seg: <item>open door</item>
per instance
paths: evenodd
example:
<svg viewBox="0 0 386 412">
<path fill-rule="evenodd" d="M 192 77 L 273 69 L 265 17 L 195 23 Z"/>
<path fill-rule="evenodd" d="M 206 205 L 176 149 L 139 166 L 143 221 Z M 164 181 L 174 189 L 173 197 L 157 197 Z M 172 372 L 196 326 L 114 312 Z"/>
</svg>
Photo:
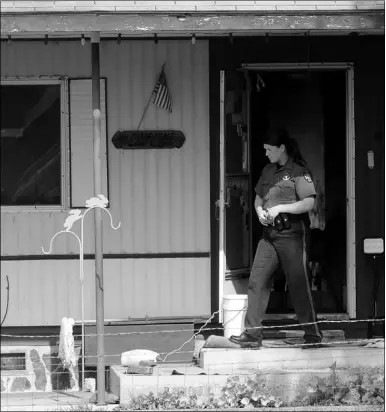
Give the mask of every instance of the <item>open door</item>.
<svg viewBox="0 0 386 412">
<path fill-rule="evenodd" d="M 224 295 L 238 293 L 245 288 L 239 282 L 247 284 L 252 260 L 250 195 L 251 189 L 250 169 L 249 102 L 250 87 L 247 72 L 234 71 L 228 72 L 220 71 L 220 183 L 219 198 L 217 202 L 219 225 L 219 298 L 220 306 Z M 223 315 L 220 312 L 220 322 Z"/>
<path fill-rule="evenodd" d="M 313 65 L 292 64 L 288 65 L 259 64 L 255 65 L 243 65 L 240 70 L 220 71 L 220 195 L 217 202 L 219 225 L 219 297 L 220 307 L 225 294 L 247 294 L 249 275 L 257 245 L 263 228 L 258 224 L 254 210 L 254 187 L 267 160 L 262 149 L 264 133 L 273 125 L 285 127 L 296 140 L 313 173 L 318 195 L 315 209 L 310 214 L 309 266 L 313 297 L 317 313 L 324 317 L 344 317 L 355 312 L 355 234 L 354 193 L 353 84 L 353 70 L 349 64 Z M 282 267 L 277 270 L 265 318 L 280 319 L 295 317 L 294 312 Z M 341 161 L 336 162 L 337 155 Z"/>
</svg>

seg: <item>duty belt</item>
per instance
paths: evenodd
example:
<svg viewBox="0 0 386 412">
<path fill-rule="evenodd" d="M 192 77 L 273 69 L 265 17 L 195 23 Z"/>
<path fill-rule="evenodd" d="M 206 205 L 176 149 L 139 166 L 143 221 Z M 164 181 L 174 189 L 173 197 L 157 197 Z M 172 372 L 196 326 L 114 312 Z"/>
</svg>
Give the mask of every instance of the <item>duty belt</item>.
<svg viewBox="0 0 386 412">
<path fill-rule="evenodd" d="M 280 213 L 273 221 L 271 225 L 276 231 L 280 232 L 284 230 L 288 230 L 291 229 L 291 223 L 298 222 L 302 220 L 300 216 L 298 215 L 284 213 Z"/>
</svg>

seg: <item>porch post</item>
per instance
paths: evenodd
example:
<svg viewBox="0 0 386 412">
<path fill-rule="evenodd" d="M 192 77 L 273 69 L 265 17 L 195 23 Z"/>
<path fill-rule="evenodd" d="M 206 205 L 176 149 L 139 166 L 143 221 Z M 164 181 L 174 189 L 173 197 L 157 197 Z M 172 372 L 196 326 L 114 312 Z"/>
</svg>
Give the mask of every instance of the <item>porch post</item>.
<svg viewBox="0 0 386 412">
<path fill-rule="evenodd" d="M 95 234 L 95 276 L 96 298 L 96 323 L 97 345 L 97 397 L 98 405 L 105 405 L 105 373 L 104 350 L 104 297 L 103 274 L 103 238 L 102 211 L 97 206 L 94 210 Z M 93 127 L 93 143 L 94 197 L 102 193 L 102 176 L 101 153 L 101 123 L 100 100 L 100 62 L 99 49 L 100 37 L 99 32 L 91 32 L 92 68 L 92 93 Z"/>
</svg>

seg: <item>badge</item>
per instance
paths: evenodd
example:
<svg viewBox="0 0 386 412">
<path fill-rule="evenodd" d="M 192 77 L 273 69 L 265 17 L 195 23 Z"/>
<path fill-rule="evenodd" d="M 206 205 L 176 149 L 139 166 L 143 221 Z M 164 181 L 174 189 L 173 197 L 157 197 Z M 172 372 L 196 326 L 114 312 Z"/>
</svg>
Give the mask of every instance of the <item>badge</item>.
<svg viewBox="0 0 386 412">
<path fill-rule="evenodd" d="M 304 177 L 305 179 L 308 183 L 312 183 L 313 182 L 311 176 L 308 171 L 304 171 Z"/>
<path fill-rule="evenodd" d="M 282 178 L 282 180 L 286 181 L 290 180 L 290 178 L 289 174 L 285 174 Z"/>
</svg>

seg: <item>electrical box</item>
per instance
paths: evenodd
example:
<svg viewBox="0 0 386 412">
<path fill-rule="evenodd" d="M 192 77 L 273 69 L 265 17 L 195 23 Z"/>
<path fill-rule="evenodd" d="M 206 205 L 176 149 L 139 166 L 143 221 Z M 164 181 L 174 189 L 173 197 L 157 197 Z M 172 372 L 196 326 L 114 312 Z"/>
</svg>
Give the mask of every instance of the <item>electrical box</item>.
<svg viewBox="0 0 386 412">
<path fill-rule="evenodd" d="M 379 255 L 384 253 L 384 242 L 383 238 L 365 238 L 363 244 L 363 250 L 365 254 L 370 255 Z"/>
</svg>

